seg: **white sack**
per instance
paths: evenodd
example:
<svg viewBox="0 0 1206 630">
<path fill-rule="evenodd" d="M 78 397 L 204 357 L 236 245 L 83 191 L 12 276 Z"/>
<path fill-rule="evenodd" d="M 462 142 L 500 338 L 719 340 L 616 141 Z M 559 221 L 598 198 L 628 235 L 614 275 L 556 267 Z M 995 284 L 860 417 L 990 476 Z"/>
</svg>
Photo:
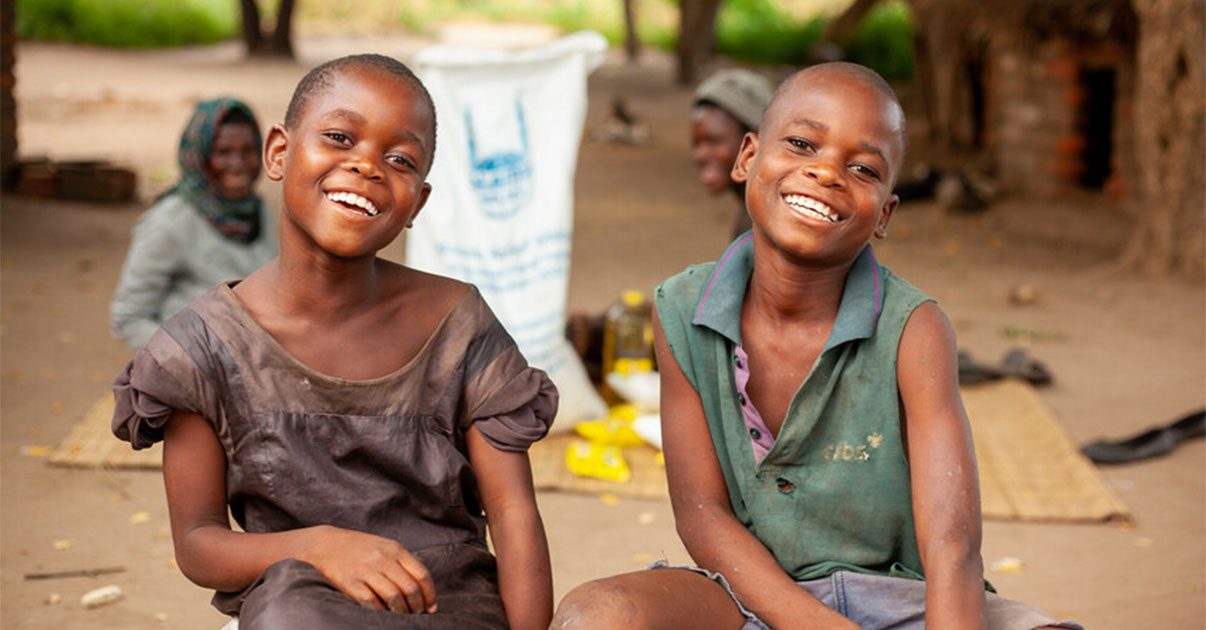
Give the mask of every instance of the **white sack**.
<svg viewBox="0 0 1206 630">
<path fill-rule="evenodd" d="M 586 76 L 602 62 L 607 45 L 602 35 L 586 32 L 565 37 L 539 48 L 511 52 L 438 46 L 420 51 L 411 63 L 435 100 L 438 121 L 437 150 L 429 180 L 433 187 L 429 201 L 407 236 L 406 262 L 413 267 L 462 280 L 476 285 L 531 364 L 547 371 L 562 395 L 555 430 L 567 431 L 575 421 L 606 416 L 606 409 L 564 334 L 564 328 L 573 217 L 573 178 L 587 105 Z"/>
</svg>

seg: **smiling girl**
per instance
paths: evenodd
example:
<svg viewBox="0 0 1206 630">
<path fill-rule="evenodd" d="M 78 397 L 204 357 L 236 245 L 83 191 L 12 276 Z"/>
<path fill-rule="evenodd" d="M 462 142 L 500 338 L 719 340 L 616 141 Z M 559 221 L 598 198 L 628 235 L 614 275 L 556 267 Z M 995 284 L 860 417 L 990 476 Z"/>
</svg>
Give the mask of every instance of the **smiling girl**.
<svg viewBox="0 0 1206 630">
<path fill-rule="evenodd" d="M 310 72 L 297 87 L 283 124 L 272 127 L 262 154 L 268 177 L 284 185 L 280 257 L 241 282 L 221 284 L 165 324 L 115 384 L 114 432 L 139 448 L 164 439 L 164 475 L 177 560 L 186 577 L 216 591 L 214 606 L 240 619 L 240 628 L 545 628 L 552 613 L 552 591 L 547 545 L 534 494 L 526 448 L 545 434 L 556 410 L 557 393 L 544 373 L 529 366 L 473 286 L 380 260 L 376 255 L 414 221 L 431 191 L 425 180 L 435 149 L 435 111 L 426 89 L 404 64 L 379 55 L 359 55 L 330 61 Z M 486 546 L 488 525 L 497 559 Z M 243 531 L 231 530 L 227 509 Z"/>
</svg>

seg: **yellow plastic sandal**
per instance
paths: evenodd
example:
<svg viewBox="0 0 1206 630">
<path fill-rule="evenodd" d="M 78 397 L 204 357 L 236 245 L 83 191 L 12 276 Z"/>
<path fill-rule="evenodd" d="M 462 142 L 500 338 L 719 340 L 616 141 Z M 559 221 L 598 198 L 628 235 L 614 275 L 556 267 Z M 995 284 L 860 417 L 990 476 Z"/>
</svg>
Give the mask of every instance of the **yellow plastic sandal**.
<svg viewBox="0 0 1206 630">
<path fill-rule="evenodd" d="M 641 445 L 646 442 L 635 431 L 632 426 L 633 420 L 639 415 L 639 410 L 631 405 L 617 405 L 611 409 L 609 416 L 603 419 L 579 422 L 574 428 L 577 434 L 593 443 L 622 448 Z"/>
<path fill-rule="evenodd" d="M 621 483 L 628 482 L 631 478 L 631 472 L 622 454 L 621 449 L 615 446 L 589 442 L 578 440 L 574 440 L 568 445 L 566 453 L 566 465 L 573 474 L 582 477 L 594 478 Z"/>
</svg>

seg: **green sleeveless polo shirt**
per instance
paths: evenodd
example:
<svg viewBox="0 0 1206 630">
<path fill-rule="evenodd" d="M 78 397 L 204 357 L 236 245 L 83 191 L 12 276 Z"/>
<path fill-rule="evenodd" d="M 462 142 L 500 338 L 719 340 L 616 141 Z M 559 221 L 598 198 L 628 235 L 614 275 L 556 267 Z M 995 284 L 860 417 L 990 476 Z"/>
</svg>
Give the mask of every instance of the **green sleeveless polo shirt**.
<svg viewBox="0 0 1206 630">
<path fill-rule="evenodd" d="M 840 307 L 829 338 L 815 365 L 792 399 L 778 437 L 761 462 L 756 461 L 743 419 L 734 378 L 735 347 L 740 344 L 740 313 L 752 268 L 752 235 L 748 233 L 734 242 L 717 262 L 693 266 L 659 285 L 656 294 L 659 317 L 669 348 L 685 376 L 699 394 L 735 515 L 771 552 L 785 572 L 798 581 L 823 577 L 839 570 L 922 579 L 922 568 L 915 533 L 908 466 L 900 426 L 900 402 L 896 375 L 898 346 L 905 324 L 916 306 L 932 299 L 878 264 L 869 245 L 859 256 L 848 274 Z"/>
</svg>

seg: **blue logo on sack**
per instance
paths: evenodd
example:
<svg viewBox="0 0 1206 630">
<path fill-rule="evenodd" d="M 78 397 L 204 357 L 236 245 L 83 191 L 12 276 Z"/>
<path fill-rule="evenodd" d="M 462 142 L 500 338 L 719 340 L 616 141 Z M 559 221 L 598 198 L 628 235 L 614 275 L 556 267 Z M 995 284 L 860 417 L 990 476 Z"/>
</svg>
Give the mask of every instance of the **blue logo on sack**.
<svg viewBox="0 0 1206 630">
<path fill-rule="evenodd" d="M 472 108 L 466 108 L 465 118 L 468 140 L 471 185 L 477 195 L 483 212 L 490 218 L 498 220 L 511 218 L 526 206 L 531 198 L 533 190 L 533 168 L 529 157 L 528 142 L 523 108 L 519 100 L 514 99 L 514 117 L 507 116 L 502 119 L 507 123 L 490 130 L 489 145 L 498 145 L 500 139 L 511 139 L 511 146 L 493 146 L 489 149 L 483 149 L 474 127 L 474 117 Z"/>
</svg>

